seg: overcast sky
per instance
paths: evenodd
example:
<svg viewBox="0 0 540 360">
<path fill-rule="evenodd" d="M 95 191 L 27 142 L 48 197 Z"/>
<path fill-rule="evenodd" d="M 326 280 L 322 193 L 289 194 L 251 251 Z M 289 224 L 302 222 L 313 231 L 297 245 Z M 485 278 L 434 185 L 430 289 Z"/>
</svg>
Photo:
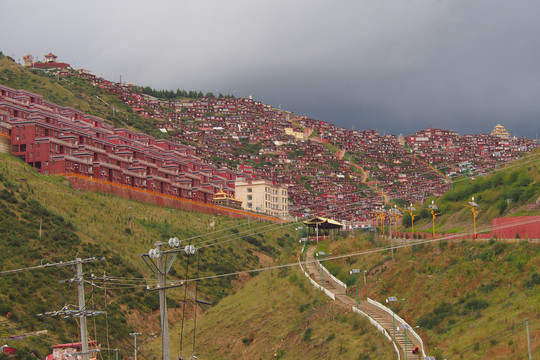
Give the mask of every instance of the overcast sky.
<svg viewBox="0 0 540 360">
<path fill-rule="evenodd" d="M 0 51 L 18 60 L 28 53 L 41 58 L 50 51 L 75 68 L 83 68 L 111 80 L 119 80 L 158 89 L 190 89 L 245 97 L 252 94 L 256 100 L 300 114 L 357 130 L 376 129 L 382 133 L 407 134 L 429 127 L 449 129 L 461 134 L 489 132 L 500 122 L 514 135 L 535 138 L 540 131 L 540 0 L 356 0 L 352 1 L 284 0 L 259 1 L 253 0 L 142 1 L 2 0 L 0 19 Z"/>
</svg>

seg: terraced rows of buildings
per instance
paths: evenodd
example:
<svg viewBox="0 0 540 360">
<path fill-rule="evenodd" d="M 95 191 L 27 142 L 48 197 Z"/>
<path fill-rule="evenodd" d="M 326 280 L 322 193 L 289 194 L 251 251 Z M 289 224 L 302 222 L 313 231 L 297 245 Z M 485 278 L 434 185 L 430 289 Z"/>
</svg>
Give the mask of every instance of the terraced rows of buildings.
<svg viewBox="0 0 540 360">
<path fill-rule="evenodd" d="M 142 117 L 154 118 L 160 131 L 171 140 L 158 139 L 122 128 L 113 128 L 104 120 L 47 102 L 35 94 L 3 87 L 0 107 L 3 132 L 11 131 L 13 152 L 44 173 L 79 172 L 121 183 L 205 202 L 212 202 L 212 195 L 221 189 L 234 196 L 236 179 L 265 180 L 270 184 L 288 189 L 289 211 L 292 215 L 329 214 L 343 221 L 366 221 L 373 217 L 373 212 L 390 198 L 399 198 L 408 203 L 422 201 L 430 194 L 441 194 L 450 187 L 452 176 L 465 171 L 472 176 L 490 171 L 502 163 L 516 159 L 538 146 L 537 141 L 498 134 L 460 135 L 450 130 L 426 129 L 408 136 L 381 135 L 377 130 L 349 130 L 272 107 L 250 98 L 212 97 L 189 99 L 160 100 L 144 94 L 139 87 L 107 81 L 84 71 L 71 73 L 116 95 Z M 244 208 L 251 210 L 244 202 Z"/>
</svg>

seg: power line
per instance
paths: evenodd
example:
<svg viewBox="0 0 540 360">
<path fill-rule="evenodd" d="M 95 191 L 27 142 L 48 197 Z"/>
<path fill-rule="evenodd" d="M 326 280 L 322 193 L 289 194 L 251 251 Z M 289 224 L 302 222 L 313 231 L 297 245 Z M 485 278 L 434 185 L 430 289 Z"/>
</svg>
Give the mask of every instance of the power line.
<svg viewBox="0 0 540 360">
<path fill-rule="evenodd" d="M 79 263 L 83 264 L 93 262 L 100 260 L 104 260 L 104 258 L 99 259 L 95 257 L 84 259 L 78 259 L 70 261 L 65 262 L 61 261 L 57 263 L 49 263 L 31 267 L 17 269 L 9 270 L 4 271 L 0 272 L 0 276 L 2 276 L 16 273 L 29 271 L 39 269 L 54 267 L 69 266 L 76 265 Z"/>
<path fill-rule="evenodd" d="M 279 265 L 268 267 L 246 270 L 223 274 L 214 275 L 190 279 L 184 279 L 183 282 L 190 282 L 239 275 L 245 273 L 253 273 L 284 268 L 298 266 L 298 262 Z M 451 240 L 456 240 L 464 235 L 472 235 L 472 233 L 467 233 L 463 234 L 450 234 L 440 238 L 420 241 L 399 245 L 394 245 L 393 249 L 405 248 L 419 245 Z M 334 260 L 371 254 L 391 250 L 391 246 L 380 248 L 365 251 L 347 254 L 326 257 L 325 260 Z M 496 229 L 501 229 L 512 226 L 528 224 L 537 221 L 535 220 L 522 220 L 524 221 L 517 222 L 510 225 L 500 226 Z M 481 232 L 484 230 L 478 230 Z"/>
</svg>

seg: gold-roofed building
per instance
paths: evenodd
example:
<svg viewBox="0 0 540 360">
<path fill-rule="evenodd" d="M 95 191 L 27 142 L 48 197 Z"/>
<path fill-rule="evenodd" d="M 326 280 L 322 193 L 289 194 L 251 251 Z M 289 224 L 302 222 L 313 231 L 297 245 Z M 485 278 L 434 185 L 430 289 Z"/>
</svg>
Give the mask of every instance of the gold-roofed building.
<svg viewBox="0 0 540 360">
<path fill-rule="evenodd" d="M 240 209 L 242 204 L 242 201 L 238 199 L 234 198 L 235 197 L 226 193 L 221 189 L 220 191 L 213 194 L 213 203 L 216 205 L 235 208 Z"/>
<path fill-rule="evenodd" d="M 510 137 L 510 133 L 505 129 L 505 127 L 500 124 L 496 125 L 491 133 L 492 136 L 496 136 L 502 138 L 508 138 Z"/>
</svg>

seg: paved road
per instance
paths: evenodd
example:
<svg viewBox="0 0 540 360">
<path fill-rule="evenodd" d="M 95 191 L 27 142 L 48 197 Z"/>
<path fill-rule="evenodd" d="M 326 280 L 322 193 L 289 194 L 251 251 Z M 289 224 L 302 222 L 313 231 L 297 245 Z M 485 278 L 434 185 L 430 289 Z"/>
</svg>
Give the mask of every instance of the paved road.
<svg viewBox="0 0 540 360">
<path fill-rule="evenodd" d="M 322 272 L 320 264 L 314 257 L 315 247 L 309 247 L 307 255 L 307 271 L 311 278 L 320 285 L 322 280 L 324 280 L 324 288 L 335 295 L 336 303 L 345 306 L 349 309 L 356 306 L 356 300 L 346 295 L 346 289 L 338 283 L 331 279 L 326 272 L 323 277 L 321 274 Z M 359 309 L 370 316 L 376 321 L 393 337 L 394 331 L 392 315 L 382 310 L 365 300 L 359 301 Z M 405 339 L 403 335 L 403 325 L 396 320 L 396 341 L 401 352 L 402 359 L 405 359 Z M 418 344 L 416 340 L 407 334 L 407 359 L 416 360 L 423 360 L 422 354 L 412 354 L 411 351 Z M 401 329 L 398 332 L 397 328 Z"/>
</svg>

